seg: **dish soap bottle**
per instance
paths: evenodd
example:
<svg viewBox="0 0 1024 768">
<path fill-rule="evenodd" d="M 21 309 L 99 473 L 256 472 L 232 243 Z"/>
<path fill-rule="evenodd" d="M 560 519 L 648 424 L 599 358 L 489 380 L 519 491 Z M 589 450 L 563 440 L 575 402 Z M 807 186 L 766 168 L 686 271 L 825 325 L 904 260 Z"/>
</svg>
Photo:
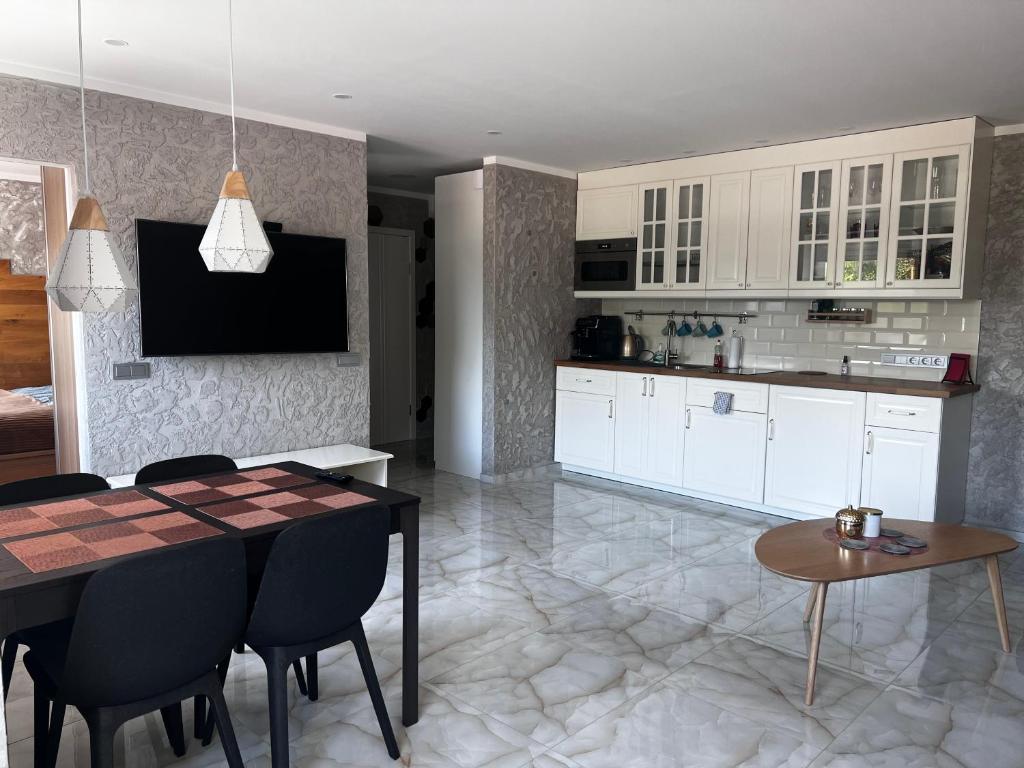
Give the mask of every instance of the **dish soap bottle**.
<svg viewBox="0 0 1024 768">
<path fill-rule="evenodd" d="M 720 338 L 715 342 L 713 358 L 713 368 L 720 370 L 723 368 L 723 359 L 722 342 Z"/>
<path fill-rule="evenodd" d="M 743 337 L 738 335 L 736 329 L 732 329 L 727 354 L 727 363 L 726 367 L 730 369 L 737 369 L 741 368 L 741 362 L 743 341 Z"/>
<path fill-rule="evenodd" d="M 841 365 L 840 375 L 845 376 L 849 375 L 849 356 L 844 355 Z"/>
</svg>

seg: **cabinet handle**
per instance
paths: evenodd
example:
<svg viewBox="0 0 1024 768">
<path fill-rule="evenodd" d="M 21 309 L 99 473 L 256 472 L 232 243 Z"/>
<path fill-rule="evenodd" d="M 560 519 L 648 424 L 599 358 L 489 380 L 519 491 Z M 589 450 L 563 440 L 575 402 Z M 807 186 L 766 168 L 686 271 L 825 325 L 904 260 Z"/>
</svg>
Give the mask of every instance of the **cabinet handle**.
<svg viewBox="0 0 1024 768">
<path fill-rule="evenodd" d="M 653 398 L 655 393 L 655 380 L 653 376 L 650 379 L 650 389 L 649 396 Z"/>
<path fill-rule="evenodd" d="M 610 419 L 614 418 L 614 413 L 613 409 L 614 405 L 614 400 L 609 399 L 611 400 L 607 401 L 609 402 L 609 407 L 608 418 Z"/>
<path fill-rule="evenodd" d="M 746 283 L 746 288 L 751 288 L 752 286 L 752 284 L 750 283 Z"/>
<path fill-rule="evenodd" d="M 691 409 L 687 408 L 685 414 L 685 428 L 690 430 L 691 424 Z"/>
<path fill-rule="evenodd" d="M 873 448 L 873 432 L 868 430 L 867 435 L 867 441 L 866 454 L 871 455 Z"/>
<path fill-rule="evenodd" d="M 908 411 L 892 409 L 888 409 L 888 413 L 893 415 L 908 416 L 917 416 L 916 412 L 912 411 Z"/>
<path fill-rule="evenodd" d="M 576 378 L 577 383 L 592 383 L 592 379 L 588 378 L 584 379 L 580 378 Z"/>
<path fill-rule="evenodd" d="M 887 286 L 891 286 L 894 284 L 893 281 L 887 281 L 886 284 Z"/>
<path fill-rule="evenodd" d="M 743 282 L 739 282 L 741 283 L 738 283 L 738 287 L 744 287 L 744 283 Z"/>
<path fill-rule="evenodd" d="M 647 377 L 643 377 L 643 385 L 642 396 L 646 396 L 647 394 Z"/>
<path fill-rule="evenodd" d="M 769 419 L 768 424 L 768 434 L 767 439 L 771 442 L 774 438 L 774 427 L 775 423 L 774 419 Z"/>
</svg>

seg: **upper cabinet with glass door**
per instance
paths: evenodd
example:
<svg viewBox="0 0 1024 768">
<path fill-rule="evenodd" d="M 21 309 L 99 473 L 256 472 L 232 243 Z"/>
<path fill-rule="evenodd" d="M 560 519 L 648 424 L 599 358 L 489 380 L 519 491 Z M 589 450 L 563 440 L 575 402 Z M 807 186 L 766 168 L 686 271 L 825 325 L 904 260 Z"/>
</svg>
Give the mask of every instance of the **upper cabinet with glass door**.
<svg viewBox="0 0 1024 768">
<path fill-rule="evenodd" d="M 637 290 L 669 288 L 671 281 L 670 271 L 668 267 L 670 248 L 669 214 L 672 189 L 671 181 L 639 185 L 639 224 L 640 232 L 637 244 Z"/>
<path fill-rule="evenodd" d="M 841 163 L 835 162 L 798 166 L 795 170 L 795 184 L 793 214 L 794 227 L 793 248 L 791 263 L 790 289 L 816 289 L 819 293 L 833 289 L 836 284 L 834 273 L 836 246 L 836 233 Z"/>
<path fill-rule="evenodd" d="M 965 226 L 969 145 L 934 150 L 896 154 L 894 158 L 893 213 L 889 229 L 889 252 L 885 287 L 929 288 L 960 287 L 963 268 L 963 233 Z"/>
<path fill-rule="evenodd" d="M 883 286 L 887 250 L 892 160 L 890 155 L 842 161 L 839 220 L 840 225 L 835 278 L 836 287 L 844 289 L 873 289 Z"/>
<path fill-rule="evenodd" d="M 703 291 L 706 280 L 705 262 L 707 251 L 707 229 L 708 199 L 707 190 L 710 178 L 679 180 L 674 183 L 672 249 L 674 263 L 669 275 L 670 287 L 681 292 L 690 289 Z"/>
</svg>

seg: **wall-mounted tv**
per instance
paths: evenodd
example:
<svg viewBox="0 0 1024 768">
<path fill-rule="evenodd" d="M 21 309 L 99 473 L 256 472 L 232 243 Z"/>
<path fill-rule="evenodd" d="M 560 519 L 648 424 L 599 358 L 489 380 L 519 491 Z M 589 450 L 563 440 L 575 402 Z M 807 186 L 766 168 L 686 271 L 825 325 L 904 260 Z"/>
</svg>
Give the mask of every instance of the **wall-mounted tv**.
<svg viewBox="0 0 1024 768">
<path fill-rule="evenodd" d="M 136 220 L 142 357 L 243 354 L 348 352 L 345 239 L 271 232 L 267 234 L 274 254 L 263 274 L 209 273 L 198 251 L 205 226 L 140 219 Z"/>
</svg>

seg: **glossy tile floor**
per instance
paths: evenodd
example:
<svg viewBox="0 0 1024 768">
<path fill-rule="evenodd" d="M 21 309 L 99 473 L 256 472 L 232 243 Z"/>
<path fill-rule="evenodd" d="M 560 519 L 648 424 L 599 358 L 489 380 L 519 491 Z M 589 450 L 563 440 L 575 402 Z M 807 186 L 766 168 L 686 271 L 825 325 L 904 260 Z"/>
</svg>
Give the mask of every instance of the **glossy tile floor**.
<svg viewBox="0 0 1024 768">
<path fill-rule="evenodd" d="M 968 564 L 832 587 L 829 595 L 815 705 L 803 706 L 808 633 L 801 621 L 806 589 L 760 569 L 752 545 L 759 533 L 784 521 L 719 505 L 571 475 L 492 486 L 429 470 L 429 460 L 410 454 L 393 463 L 390 483 L 423 497 L 421 623 L 422 720 L 408 730 L 399 725 L 400 547 L 395 539 L 386 590 L 365 623 L 406 766 L 638 768 L 736 766 L 1021 767 L 1024 761 L 1024 559 L 1015 553 L 1002 563 L 1015 653 L 1002 654 L 983 569 Z M 321 700 L 313 704 L 293 693 L 290 706 L 293 766 L 390 766 L 350 645 L 321 655 Z M 247 766 L 270 766 L 264 667 L 253 653 L 234 657 L 227 685 L 228 702 Z M 182 761 L 171 755 L 157 716 L 131 721 L 119 737 L 118 759 L 128 766 L 199 766 L 224 762 L 218 742 L 204 749 L 194 740 Z M 27 677 L 19 667 L 7 709 L 13 766 L 31 766 L 31 698 Z M 88 734 L 75 712 L 69 712 L 59 764 L 88 766 Z"/>
</svg>

